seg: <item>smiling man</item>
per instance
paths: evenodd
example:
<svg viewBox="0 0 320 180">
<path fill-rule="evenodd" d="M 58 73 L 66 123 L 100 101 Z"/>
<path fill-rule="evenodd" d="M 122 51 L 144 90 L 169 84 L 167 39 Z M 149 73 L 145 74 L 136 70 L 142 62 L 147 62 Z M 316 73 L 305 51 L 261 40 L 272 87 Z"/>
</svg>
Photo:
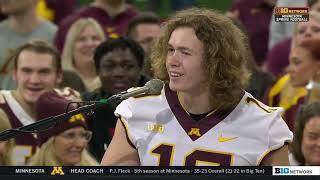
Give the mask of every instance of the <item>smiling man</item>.
<svg viewBox="0 0 320 180">
<path fill-rule="evenodd" d="M 82 95 L 82 99 L 87 101 L 105 99 L 113 95 L 127 90 L 132 87 L 142 86 L 149 80 L 144 76 L 142 74 L 142 69 L 144 61 L 144 52 L 141 46 L 133 40 L 125 38 L 118 38 L 116 39 L 110 39 L 100 44 L 96 49 L 94 58 L 96 69 L 102 84 L 102 87 L 92 92 L 85 93 Z M 93 134 L 92 140 L 89 143 L 89 150 L 99 162 L 101 160 L 106 148 L 110 142 L 112 137 L 117 118 L 114 114 L 115 107 L 113 104 L 108 106 L 96 108 L 94 120 L 89 122 L 89 127 Z M 105 128 L 105 131 L 101 128 Z"/>
<path fill-rule="evenodd" d="M 5 117 L 0 116 L 0 118 L 8 118 L 11 124 L 12 128 L 16 128 L 28 125 L 34 122 L 35 116 L 35 110 L 34 106 L 40 95 L 55 88 L 62 78 L 61 63 L 60 57 L 57 51 L 49 44 L 43 41 L 36 40 L 27 43 L 17 48 L 13 53 L 10 60 L 14 62 L 13 80 L 16 80 L 17 86 L 16 90 L 8 91 L 4 90 L 0 91 L 0 111 L 5 112 Z M 25 165 L 28 158 L 35 152 L 37 145 L 37 137 L 29 133 L 15 138 L 16 144 L 17 145 L 14 151 L 14 164 L 21 165 Z"/>
</svg>

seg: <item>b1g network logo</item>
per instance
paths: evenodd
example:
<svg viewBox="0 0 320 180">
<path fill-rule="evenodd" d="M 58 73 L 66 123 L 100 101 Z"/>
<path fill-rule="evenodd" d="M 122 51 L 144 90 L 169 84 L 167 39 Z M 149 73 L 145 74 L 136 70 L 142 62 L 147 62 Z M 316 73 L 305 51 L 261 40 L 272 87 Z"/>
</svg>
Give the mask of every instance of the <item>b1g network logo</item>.
<svg viewBox="0 0 320 180">
<path fill-rule="evenodd" d="M 275 7 L 274 9 L 274 13 L 275 21 L 278 22 L 304 22 L 309 21 L 309 9 L 306 7 Z"/>
<path fill-rule="evenodd" d="M 320 175 L 320 166 L 273 166 L 273 169 L 272 174 L 275 175 Z"/>
</svg>

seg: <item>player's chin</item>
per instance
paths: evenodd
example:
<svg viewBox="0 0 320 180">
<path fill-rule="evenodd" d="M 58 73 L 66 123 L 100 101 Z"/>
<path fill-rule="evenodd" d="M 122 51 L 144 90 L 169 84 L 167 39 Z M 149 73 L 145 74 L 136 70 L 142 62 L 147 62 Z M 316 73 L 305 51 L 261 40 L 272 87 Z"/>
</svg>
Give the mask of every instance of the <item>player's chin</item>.
<svg viewBox="0 0 320 180">
<path fill-rule="evenodd" d="M 183 89 L 183 85 L 180 83 L 173 81 L 170 80 L 169 85 L 169 86 L 172 91 L 181 91 Z"/>
</svg>

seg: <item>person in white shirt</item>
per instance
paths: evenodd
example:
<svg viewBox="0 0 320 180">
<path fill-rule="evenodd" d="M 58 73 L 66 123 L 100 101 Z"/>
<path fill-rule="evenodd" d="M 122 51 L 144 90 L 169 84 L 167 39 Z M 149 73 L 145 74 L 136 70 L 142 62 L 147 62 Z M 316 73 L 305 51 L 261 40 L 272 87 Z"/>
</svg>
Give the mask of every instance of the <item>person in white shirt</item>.
<svg viewBox="0 0 320 180">
<path fill-rule="evenodd" d="M 240 166 L 271 165 L 289 165 L 287 143 L 292 141 L 293 135 L 281 117 L 283 109 L 268 107 L 257 100 L 251 95 L 243 90 L 250 76 L 246 64 L 248 53 L 246 37 L 240 29 L 236 27 L 229 18 L 213 10 L 194 8 L 179 12 L 165 23 L 160 36 L 155 43 L 151 56 L 156 77 L 166 82 L 160 94 L 142 97 L 130 98 L 122 102 L 115 111 L 115 115 L 119 117 L 113 138 L 103 157 L 102 165 L 192 166 L 201 165 Z"/>
</svg>

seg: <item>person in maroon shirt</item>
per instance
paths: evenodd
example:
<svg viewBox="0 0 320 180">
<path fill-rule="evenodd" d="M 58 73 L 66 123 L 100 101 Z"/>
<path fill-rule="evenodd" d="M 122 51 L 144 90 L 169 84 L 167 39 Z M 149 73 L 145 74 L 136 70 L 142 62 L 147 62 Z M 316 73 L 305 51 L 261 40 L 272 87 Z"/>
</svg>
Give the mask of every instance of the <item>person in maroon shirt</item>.
<svg viewBox="0 0 320 180">
<path fill-rule="evenodd" d="M 99 22 L 99 23 L 103 28 L 106 34 L 106 37 L 112 38 L 116 38 L 120 36 L 124 36 L 127 29 L 128 24 L 132 18 L 138 15 L 138 11 L 133 7 L 125 2 L 125 0 L 96 0 L 89 5 L 82 8 L 70 15 L 59 24 L 59 27 L 54 40 L 55 45 L 60 52 L 63 48 L 65 40 L 66 35 L 69 28 L 75 20 L 85 17 L 90 17 L 94 19 Z"/>
<path fill-rule="evenodd" d="M 251 48 L 253 52 L 254 59 L 258 65 L 261 65 L 265 59 L 268 49 L 269 25 L 272 14 L 275 1 L 273 0 L 254 0 L 256 1 L 248 0 L 235 0 L 231 8 L 231 15 L 238 18 L 243 24 L 246 28 L 250 39 Z"/>
</svg>

